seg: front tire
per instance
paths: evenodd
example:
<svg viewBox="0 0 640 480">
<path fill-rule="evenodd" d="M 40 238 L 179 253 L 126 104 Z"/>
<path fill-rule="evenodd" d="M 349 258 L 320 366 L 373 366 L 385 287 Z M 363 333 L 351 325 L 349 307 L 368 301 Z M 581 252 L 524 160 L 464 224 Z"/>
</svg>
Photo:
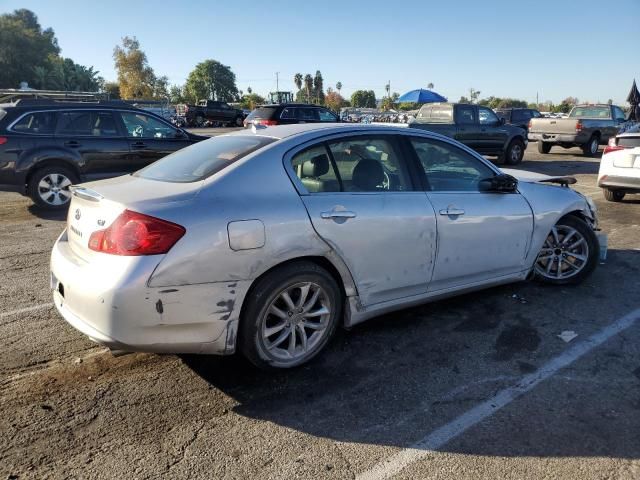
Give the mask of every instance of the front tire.
<svg viewBox="0 0 640 480">
<path fill-rule="evenodd" d="M 317 355 L 326 345 L 334 333 L 342 313 L 342 295 L 339 287 L 334 278 L 324 268 L 307 261 L 293 263 L 276 269 L 260 279 L 250 292 L 241 319 L 239 344 L 242 352 L 255 366 L 266 370 L 292 368 L 307 362 Z"/>
<path fill-rule="evenodd" d="M 243 127 L 244 123 L 244 119 L 240 117 L 237 117 L 235 121 L 235 125 L 238 127 Z"/>
<path fill-rule="evenodd" d="M 524 155 L 525 146 L 523 141 L 516 138 L 511 141 L 505 153 L 504 160 L 507 165 L 515 165 L 520 164 L 522 160 Z"/>
<path fill-rule="evenodd" d="M 537 258 L 534 267 L 534 272 L 537 279 L 544 283 L 555 285 L 577 284 L 582 282 L 596 267 L 599 255 L 599 242 L 593 230 L 584 220 L 572 215 L 567 215 L 559 220 L 549 233 Z"/>
<path fill-rule="evenodd" d="M 603 191 L 604 196 L 607 201 L 615 202 L 619 202 L 623 200 L 625 196 L 625 192 L 623 192 L 606 188 L 604 188 Z"/>
<path fill-rule="evenodd" d="M 547 143 L 540 140 L 537 143 L 538 152 L 542 154 L 547 154 L 550 152 L 552 145 L 551 143 Z"/>
<path fill-rule="evenodd" d="M 71 193 L 69 187 L 74 184 L 78 183 L 79 179 L 75 173 L 69 169 L 64 167 L 52 166 L 54 167 L 47 167 L 36 170 L 29 178 L 27 189 L 27 193 L 36 205 L 44 209 L 53 211 L 67 208 L 71 199 Z"/>
</svg>

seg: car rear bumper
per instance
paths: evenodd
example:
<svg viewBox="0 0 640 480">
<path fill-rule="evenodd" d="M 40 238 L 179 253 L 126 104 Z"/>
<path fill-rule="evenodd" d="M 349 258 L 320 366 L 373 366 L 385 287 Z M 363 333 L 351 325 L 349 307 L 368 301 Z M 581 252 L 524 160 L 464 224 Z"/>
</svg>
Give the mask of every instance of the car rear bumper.
<svg viewBox="0 0 640 480">
<path fill-rule="evenodd" d="M 227 282 L 169 287 L 149 287 L 147 283 L 162 256 L 132 257 L 105 256 L 105 263 L 85 261 L 73 252 L 64 232 L 53 247 L 51 259 L 51 287 L 56 308 L 67 322 L 92 340 L 113 350 L 170 353 L 194 353 L 225 354 L 234 353 L 240 307 L 249 282 Z"/>
<path fill-rule="evenodd" d="M 562 134 L 540 133 L 534 133 L 530 132 L 528 135 L 528 139 L 533 142 L 534 141 L 539 141 L 551 143 L 557 143 L 582 144 L 587 142 L 589 138 L 581 135 L 571 134 Z"/>
<path fill-rule="evenodd" d="M 625 176 L 611 175 L 602 175 L 598 180 L 598 186 L 602 188 L 609 188 L 630 191 L 640 191 L 640 176 L 636 177 Z"/>
</svg>

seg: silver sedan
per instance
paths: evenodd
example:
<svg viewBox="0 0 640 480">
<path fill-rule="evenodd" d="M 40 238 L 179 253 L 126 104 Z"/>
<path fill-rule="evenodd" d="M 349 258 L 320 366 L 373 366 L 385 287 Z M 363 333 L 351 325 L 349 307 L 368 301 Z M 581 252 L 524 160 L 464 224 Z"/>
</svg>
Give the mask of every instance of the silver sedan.
<svg viewBox="0 0 640 480">
<path fill-rule="evenodd" d="M 325 347 L 338 325 L 351 326 L 380 314 L 474 290 L 535 277 L 544 282 L 561 285 L 580 282 L 596 267 L 599 251 L 594 203 L 566 186 L 572 179 L 537 177 L 518 181 L 463 145 L 445 137 L 420 130 L 342 124 L 306 125 L 262 128 L 216 137 L 183 149 L 131 175 L 74 187 L 66 229 L 54 245 L 51 261 L 51 286 L 57 309 L 69 323 L 95 341 L 115 350 L 186 353 L 231 354 L 238 349 L 260 368 L 290 368 L 308 361 Z"/>
</svg>

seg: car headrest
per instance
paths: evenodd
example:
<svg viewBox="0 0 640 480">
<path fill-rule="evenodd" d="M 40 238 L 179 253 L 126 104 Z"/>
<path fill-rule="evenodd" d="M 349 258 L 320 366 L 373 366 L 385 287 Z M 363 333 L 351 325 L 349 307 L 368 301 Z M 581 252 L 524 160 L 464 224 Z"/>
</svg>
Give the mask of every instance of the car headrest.
<svg viewBox="0 0 640 480">
<path fill-rule="evenodd" d="M 362 159 L 355 166 L 352 173 L 352 184 L 363 191 L 369 191 L 376 190 L 376 187 L 384 182 L 384 171 L 382 166 L 379 161 L 372 159 Z"/>
<path fill-rule="evenodd" d="M 305 177 L 319 177 L 328 173 L 329 169 L 329 160 L 326 154 L 321 154 L 311 158 L 311 159 L 304 162 L 302 166 L 302 175 Z"/>
</svg>

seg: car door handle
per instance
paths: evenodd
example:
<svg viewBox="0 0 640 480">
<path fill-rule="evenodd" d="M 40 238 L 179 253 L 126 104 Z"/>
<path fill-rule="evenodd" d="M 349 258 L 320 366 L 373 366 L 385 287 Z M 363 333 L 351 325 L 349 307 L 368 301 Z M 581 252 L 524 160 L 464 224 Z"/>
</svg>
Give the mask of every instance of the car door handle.
<svg viewBox="0 0 640 480">
<path fill-rule="evenodd" d="M 131 145 L 131 147 L 134 149 L 143 149 L 147 148 L 147 145 L 143 142 L 136 142 Z"/>
<path fill-rule="evenodd" d="M 457 208 L 453 207 L 449 207 L 445 209 L 442 209 L 439 211 L 440 215 L 447 216 L 457 216 L 464 215 L 465 211 L 462 209 Z"/>
<path fill-rule="evenodd" d="M 321 212 L 321 218 L 325 219 L 342 218 L 340 219 L 354 218 L 357 216 L 355 212 L 343 210 L 342 211 L 332 210 L 334 211 Z"/>
<path fill-rule="evenodd" d="M 77 148 L 81 146 L 81 144 L 77 141 L 66 141 L 68 142 L 64 142 L 64 145 L 68 147 L 75 148 Z"/>
</svg>

